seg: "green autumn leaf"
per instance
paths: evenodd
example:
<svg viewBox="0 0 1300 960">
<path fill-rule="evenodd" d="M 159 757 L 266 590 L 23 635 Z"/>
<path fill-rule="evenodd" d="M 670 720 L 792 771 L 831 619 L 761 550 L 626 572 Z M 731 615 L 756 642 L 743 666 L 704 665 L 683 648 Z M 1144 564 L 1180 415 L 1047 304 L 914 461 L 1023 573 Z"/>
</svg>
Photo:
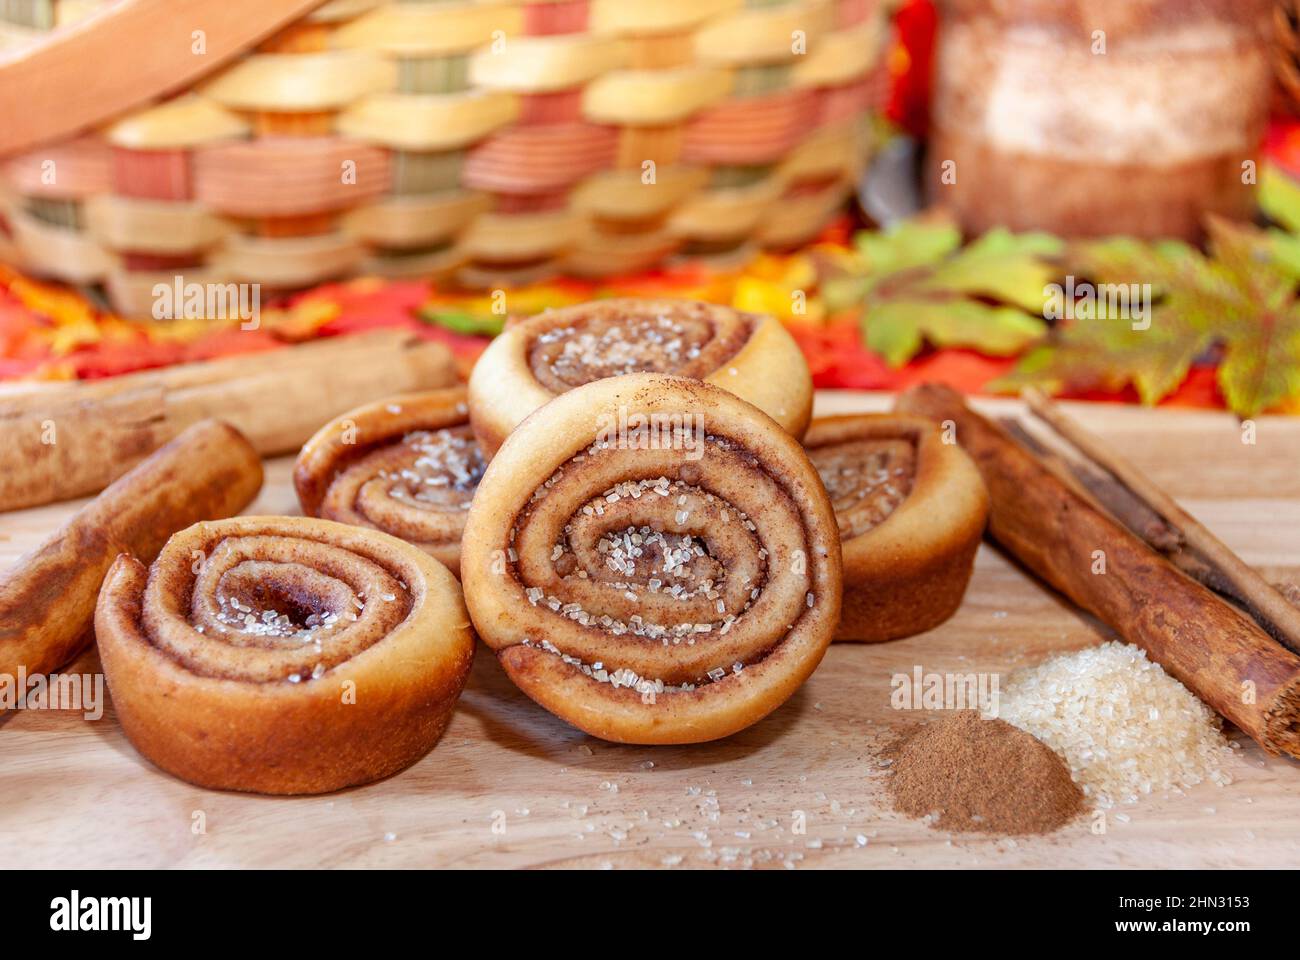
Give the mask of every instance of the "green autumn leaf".
<svg viewBox="0 0 1300 960">
<path fill-rule="evenodd" d="M 1195 360 L 1214 340 L 1196 298 L 1185 294 L 1202 284 L 1219 287 L 1218 279 L 1210 279 L 1214 266 L 1193 248 L 1181 243 L 1145 243 L 1125 236 L 1073 245 L 1066 258 L 1070 274 L 1088 278 L 1088 289 L 1099 294 L 1090 305 L 1086 300 L 1071 305 L 1074 316 L 1066 318 L 1049 343 L 1023 357 L 1013 372 L 991 385 L 991 389 L 1016 390 L 1032 384 L 1053 392 L 1098 390 L 1114 392 L 1132 384 L 1143 403 L 1154 404 L 1179 386 Z M 1153 306 L 1156 297 L 1162 298 L 1160 311 Z M 1137 310 L 1133 308 L 1133 292 L 1137 293 Z M 1128 300 L 1111 295 L 1124 293 Z"/>
<path fill-rule="evenodd" d="M 862 231 L 855 236 L 854 243 L 868 273 L 874 277 L 938 263 L 961 246 L 961 233 L 957 226 L 950 222 L 927 220 L 907 220 L 899 223 L 884 231 Z"/>
<path fill-rule="evenodd" d="M 418 316 L 425 322 L 462 334 L 495 336 L 501 332 L 504 326 L 504 317 L 488 314 L 477 314 L 460 311 L 449 311 L 425 307 L 418 311 Z"/>
<path fill-rule="evenodd" d="M 1300 233 L 1300 183 L 1272 163 L 1264 165 L 1261 171 L 1258 187 L 1258 201 L 1260 207 L 1269 219 L 1277 223 L 1292 233 Z"/>
<path fill-rule="evenodd" d="M 995 229 L 970 244 L 957 256 L 936 267 L 927 287 L 985 297 L 1014 305 L 1038 315 L 1042 314 L 1045 299 L 1044 288 L 1054 279 L 1056 271 L 1044 261 L 1058 255 L 1064 247 L 1058 238 L 1042 233 L 1014 234 L 1002 229 Z"/>
<path fill-rule="evenodd" d="M 868 292 L 868 285 L 865 278 L 855 273 L 831 275 L 820 280 L 819 285 L 820 294 L 828 310 L 832 313 L 836 313 L 860 306 Z"/>
<path fill-rule="evenodd" d="M 854 236 L 857 268 L 850 273 L 834 275 L 821 281 L 821 293 L 828 307 L 833 313 L 860 305 L 870 292 L 875 281 L 902 272 L 932 265 L 943 259 L 961 246 L 961 232 L 951 221 L 924 218 L 903 221 L 883 231 L 861 231 Z"/>
<path fill-rule="evenodd" d="M 864 341 L 868 349 L 880 356 L 891 366 L 900 367 L 921 350 L 923 343 L 921 328 L 914 315 L 915 305 L 901 304 L 883 304 L 874 311 L 872 321 L 863 331 Z"/>
<path fill-rule="evenodd" d="M 1071 245 L 1066 255 L 1067 269 L 1075 275 L 1085 275 L 1097 283 L 1131 284 L 1137 282 L 1151 285 L 1156 297 L 1195 279 L 1196 271 L 1205 268 L 1208 262 L 1196 248 L 1182 241 L 1143 241 L 1130 237 L 1119 236 Z"/>
<path fill-rule="evenodd" d="M 923 339 L 940 348 L 965 347 L 1000 356 L 1016 354 L 1044 334 L 1043 322 L 1013 307 L 992 306 L 978 301 L 950 300 L 935 301 L 917 300 L 885 301 L 872 308 L 864 333 L 867 347 L 884 358 L 891 366 L 902 366 L 921 349 Z"/>
<path fill-rule="evenodd" d="M 1126 337 L 1117 327 L 1110 327 L 1111 334 L 1073 340 L 1068 346 L 1042 345 L 1026 353 L 1013 372 L 989 384 L 991 391 L 1017 392 L 1025 386 L 1034 385 L 1052 393 L 1097 391 L 1115 393 L 1132 384 L 1144 404 L 1152 405 L 1177 388 L 1187 376 L 1193 361 L 1202 349 L 1203 341 L 1193 337 L 1176 338 L 1170 341 L 1153 338 Z"/>
<path fill-rule="evenodd" d="M 855 239 L 859 267 L 853 272 L 824 279 L 821 293 L 832 311 L 858 307 L 865 344 L 895 367 L 904 365 L 928 343 L 938 347 L 967 347 L 992 355 L 1015 355 L 1047 333 L 1041 317 L 1046 287 L 1056 272 L 1044 260 L 1061 252 L 1061 242 L 1045 234 L 1017 234 L 995 229 L 963 249 L 959 229 L 949 221 L 922 219 L 903 222 L 885 231 L 859 233 Z"/>
<path fill-rule="evenodd" d="M 1218 370 L 1218 381 L 1229 407 L 1243 417 L 1250 417 L 1300 395 L 1300 319 L 1293 308 L 1282 323 L 1264 324 L 1235 332 L 1228 337 L 1229 350 Z"/>
<path fill-rule="evenodd" d="M 1186 377 L 1194 360 L 1216 344 L 1223 344 L 1224 358 L 1218 369 L 1218 382 L 1231 409 L 1246 418 L 1300 393 L 1300 307 L 1295 300 L 1298 272 L 1269 234 L 1249 226 L 1215 219 L 1209 223 L 1211 257 L 1181 242 L 1145 243 L 1124 237 L 1084 244 L 1070 251 L 1070 268 L 1096 285 L 1098 310 L 1065 322 L 1048 343 L 1024 356 L 1012 373 L 990 387 L 1012 391 L 1032 383 L 1052 391 L 1118 390 L 1132 384 L 1145 404 L 1154 404 L 1175 390 Z M 1114 309 L 1109 299 L 1100 295 L 1104 284 L 1111 290 L 1143 290 L 1139 311 Z"/>
<path fill-rule="evenodd" d="M 1296 275 L 1300 276 L 1300 236 L 1293 235 L 1276 229 L 1270 229 L 1268 235 L 1272 242 L 1274 254 L 1279 264 Z"/>
<path fill-rule="evenodd" d="M 1292 264 L 1279 256 L 1273 238 L 1249 226 L 1213 220 L 1210 224 L 1212 250 L 1238 280 L 1232 307 L 1222 318 L 1226 355 L 1217 372 L 1218 383 L 1231 409 L 1248 418 L 1300 394 L 1300 303 L 1297 299 L 1297 286 L 1300 276 Z"/>
</svg>

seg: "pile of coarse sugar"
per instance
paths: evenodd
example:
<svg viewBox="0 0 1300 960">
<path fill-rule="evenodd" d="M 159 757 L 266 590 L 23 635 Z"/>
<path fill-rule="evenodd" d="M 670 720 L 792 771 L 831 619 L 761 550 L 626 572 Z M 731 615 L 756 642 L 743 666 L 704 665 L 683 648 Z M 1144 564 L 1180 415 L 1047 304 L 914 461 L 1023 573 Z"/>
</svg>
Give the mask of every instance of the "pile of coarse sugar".
<svg viewBox="0 0 1300 960">
<path fill-rule="evenodd" d="M 1232 754 L 1218 715 L 1133 645 L 1114 641 L 1095 647 L 1053 657 L 1013 675 L 1000 697 L 996 716 L 1036 736 L 1063 756 L 1089 801 L 1104 808 L 1119 803 L 1131 803 L 1148 794 L 1189 787 L 1206 780 L 1222 785 L 1232 782 L 1222 768 Z"/>
</svg>

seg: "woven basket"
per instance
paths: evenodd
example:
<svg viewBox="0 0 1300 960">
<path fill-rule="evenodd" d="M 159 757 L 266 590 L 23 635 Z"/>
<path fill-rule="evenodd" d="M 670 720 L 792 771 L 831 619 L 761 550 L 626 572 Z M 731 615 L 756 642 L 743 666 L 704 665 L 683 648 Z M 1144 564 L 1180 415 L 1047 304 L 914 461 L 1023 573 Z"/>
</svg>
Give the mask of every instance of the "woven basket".
<svg viewBox="0 0 1300 960">
<path fill-rule="evenodd" d="M 1258 198 L 1242 172 L 1255 162 L 1267 125 L 1273 82 L 1273 0 L 946 0 L 941 4 L 926 178 L 929 201 L 952 208 L 966 233 L 977 234 L 998 226 L 1020 231 L 1043 230 L 1067 237 L 1127 235 L 1144 238 L 1201 239 L 1207 214 L 1249 220 Z"/>
<path fill-rule="evenodd" d="M 0 167 L 12 244 L 24 269 L 78 283 L 103 283 L 119 311 L 148 312 L 153 286 L 183 273 L 187 282 L 255 282 L 270 290 L 292 289 L 355 273 L 452 279 L 471 286 L 509 285 L 559 272 L 593 277 L 647 268 L 679 253 L 736 258 L 760 246 L 786 246 L 808 240 L 840 208 L 870 155 L 870 116 L 881 95 L 889 0 L 556 0 L 552 2 L 376 2 L 333 0 L 179 95 L 116 118 L 96 131 L 10 157 Z M 0 15 L 24 1 L 0 0 Z"/>
</svg>

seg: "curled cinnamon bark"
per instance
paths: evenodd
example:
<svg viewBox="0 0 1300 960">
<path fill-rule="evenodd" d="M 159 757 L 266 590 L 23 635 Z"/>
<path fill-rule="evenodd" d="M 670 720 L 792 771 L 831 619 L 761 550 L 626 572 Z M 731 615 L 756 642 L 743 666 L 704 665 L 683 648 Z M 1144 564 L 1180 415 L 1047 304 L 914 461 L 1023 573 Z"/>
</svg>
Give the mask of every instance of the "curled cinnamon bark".
<svg viewBox="0 0 1300 960">
<path fill-rule="evenodd" d="M 470 430 L 465 388 L 457 388 L 396 396 L 351 410 L 322 427 L 303 447 L 294 470 L 294 485 L 305 514 L 384 531 L 420 547 L 456 573 L 459 569 L 461 537 L 469 507 L 486 462 Z"/>
<path fill-rule="evenodd" d="M 1025 566 L 1139 647 L 1212 707 L 1256 740 L 1266 751 L 1300 757 L 1300 658 L 1273 640 L 1248 617 L 1181 572 L 1089 501 L 1010 438 L 1005 431 L 968 408 L 958 393 L 936 384 L 908 390 L 898 401 L 898 410 L 954 422 L 959 442 L 974 459 L 991 495 L 990 534 Z"/>
<path fill-rule="evenodd" d="M 199 786 L 277 794 L 319 793 L 375 780 L 407 767 L 431 749 L 445 728 L 472 663 L 473 640 L 458 583 L 447 569 L 417 548 L 379 532 L 312 518 L 247 517 L 194 525 L 171 538 L 149 570 L 133 557 L 120 556 L 104 582 L 95 617 L 96 635 L 111 695 L 123 729 L 137 750 L 161 768 Z"/>
<path fill-rule="evenodd" d="M 1061 412 L 1045 394 L 1035 388 L 1024 392 L 1028 408 L 1070 443 L 1082 457 L 1073 461 L 1086 485 L 1089 476 L 1102 478 L 1092 485 L 1115 517 L 1163 554 L 1184 572 L 1241 605 L 1268 633 L 1295 652 L 1300 653 L 1300 610 L 1143 473 Z"/>
<path fill-rule="evenodd" d="M 843 548 L 844 598 L 836 639 L 869 642 L 892 640 L 928 630 L 948 619 L 962 602 L 988 513 L 988 495 L 972 461 L 955 443 L 945 443 L 936 424 L 923 418 L 893 415 L 849 415 L 814 419 L 803 443 L 827 488 L 836 516 Z"/>
<path fill-rule="evenodd" d="M 293 452 L 316 430 L 322 419 L 386 393 L 447 387 L 456 382 L 455 361 L 443 344 L 422 340 L 407 332 L 385 330 L 335 337 L 262 353 L 191 363 L 92 381 L 7 385 L 0 397 L 0 510 L 17 509 L 97 492 L 193 423 L 215 417 L 238 428 L 261 455 Z"/>
<path fill-rule="evenodd" d="M 795 437 L 802 437 L 811 416 L 812 384 L 805 360 L 793 339 L 776 318 L 738 312 L 726 307 L 696 301 L 612 299 L 548 311 L 509 326 L 483 353 L 470 376 L 469 399 L 473 427 L 485 451 L 494 452 L 519 422 L 555 396 L 594 380 L 636 372 L 664 373 L 706 380 L 757 406 Z"/>
<path fill-rule="evenodd" d="M 689 743 L 721 738 L 751 725 L 787 700 L 820 662 L 838 619 L 841 587 L 840 552 L 834 517 L 818 476 L 797 442 L 756 408 L 705 382 L 655 374 L 633 374 L 586 384 L 553 400 L 513 433 L 488 467 L 471 510 L 463 545 L 462 574 L 473 622 L 515 683 L 542 706 L 590 734 L 622 743 Z"/>
<path fill-rule="evenodd" d="M 66 663 L 89 642 L 96 599 L 105 574 L 119 553 L 129 553 L 150 561 L 172 534 L 200 520 L 229 517 L 249 505 L 260 489 L 263 475 L 260 459 L 247 440 L 235 428 L 213 419 L 193 425 L 116 481 L 76 513 L 53 536 L 0 577 L 0 672 L 13 676 L 21 668 L 32 674 L 48 672 Z"/>
</svg>

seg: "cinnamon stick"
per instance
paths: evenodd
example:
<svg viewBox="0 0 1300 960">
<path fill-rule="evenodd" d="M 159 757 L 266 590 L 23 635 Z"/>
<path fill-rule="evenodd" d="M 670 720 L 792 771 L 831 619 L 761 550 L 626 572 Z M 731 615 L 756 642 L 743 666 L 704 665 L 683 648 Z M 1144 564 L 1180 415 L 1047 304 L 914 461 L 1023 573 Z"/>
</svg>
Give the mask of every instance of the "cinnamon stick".
<svg viewBox="0 0 1300 960">
<path fill-rule="evenodd" d="M 992 499 L 989 533 L 1025 566 L 1136 645 L 1212 707 L 1252 737 L 1268 752 L 1300 757 L 1300 658 L 1276 642 L 1246 615 L 1179 570 L 1106 513 L 1088 501 L 996 425 L 970 409 L 956 391 L 937 385 L 922 385 L 900 396 L 898 410 L 954 422 L 958 441 L 976 461 Z"/>
<path fill-rule="evenodd" d="M 75 513 L 58 531 L 0 575 L 0 677 L 14 678 L 24 671 L 30 676 L 56 669 L 74 657 L 89 641 L 96 601 L 103 577 L 121 552 L 152 561 L 171 535 L 199 521 L 230 517 L 246 507 L 258 493 L 264 477 L 260 460 L 245 438 L 228 424 L 210 419 L 194 425 L 130 471 Z"/>
<path fill-rule="evenodd" d="M 1233 593 L 1223 574 L 1201 555 L 1188 547 L 1180 531 L 1168 523 L 1145 502 L 1099 466 L 1077 453 L 1068 457 L 1027 430 L 1021 422 L 1012 418 L 1005 418 L 998 422 L 1016 440 L 1037 456 L 1042 464 L 1099 510 L 1110 515 L 1182 571 L 1211 589 L 1240 603 L 1260 623 L 1259 615 Z M 1272 634 L 1267 621 L 1260 624 Z"/>
<path fill-rule="evenodd" d="M 1257 572 L 1132 464 L 1107 447 L 1101 440 L 1068 417 L 1041 391 L 1030 389 L 1025 392 L 1025 401 L 1030 410 L 1088 458 L 1090 462 L 1113 477 L 1153 513 L 1178 532 L 1181 544 L 1189 548 L 1190 556 L 1179 550 L 1180 556 L 1172 558 L 1178 566 L 1210 587 L 1225 594 L 1242 605 L 1271 634 L 1294 651 L 1300 652 L 1300 611 Z M 1141 529 L 1128 524 L 1140 536 L 1150 541 Z"/>
<path fill-rule="evenodd" d="M 1184 544 L 1181 534 L 1143 501 L 1097 465 L 1081 456 L 1070 456 L 1043 441 L 1014 418 L 999 419 L 1000 424 L 1015 439 L 1037 456 L 1043 464 L 1095 506 L 1109 513 L 1153 548 L 1173 560 Z"/>
<path fill-rule="evenodd" d="M 261 456 L 295 451 L 327 420 L 360 404 L 393 393 L 451 386 L 455 381 L 454 358 L 444 345 L 422 340 L 407 331 L 375 331 L 259 353 L 188 364 L 96 381 L 50 384 L 14 384 L 0 389 L 0 512 L 96 493 L 191 424 L 215 416 L 240 429 Z"/>
</svg>

